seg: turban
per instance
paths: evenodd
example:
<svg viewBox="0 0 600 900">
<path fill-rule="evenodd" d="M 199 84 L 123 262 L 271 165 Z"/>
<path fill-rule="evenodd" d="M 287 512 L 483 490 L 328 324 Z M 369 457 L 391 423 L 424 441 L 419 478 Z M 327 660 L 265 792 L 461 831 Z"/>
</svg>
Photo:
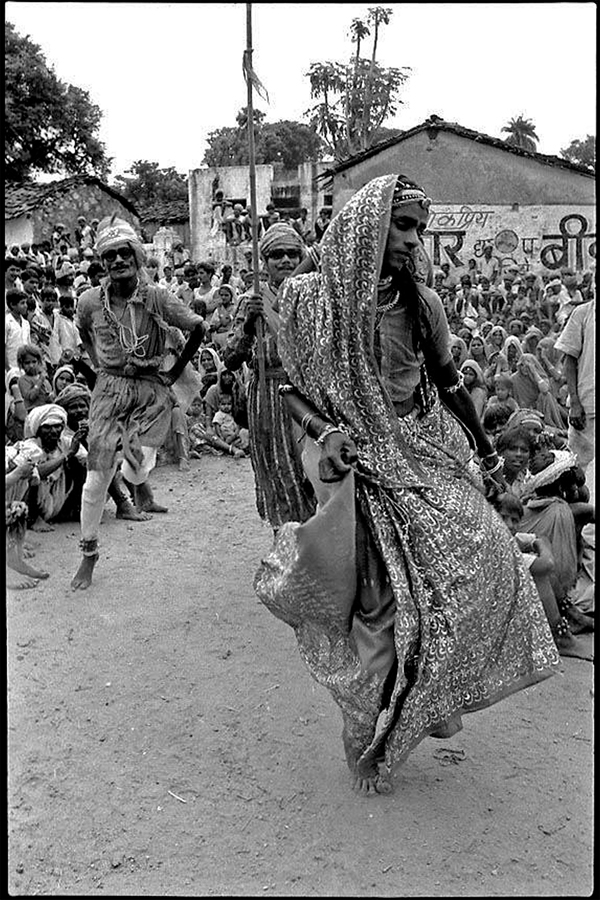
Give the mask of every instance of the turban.
<svg viewBox="0 0 600 900">
<path fill-rule="evenodd" d="M 259 248 L 262 256 L 266 258 L 274 250 L 280 249 L 291 250 L 298 250 L 303 256 L 304 246 L 304 242 L 299 234 L 291 225 L 282 222 L 271 225 L 264 234 L 260 241 Z"/>
<path fill-rule="evenodd" d="M 40 428 L 45 425 L 49 425 L 60 424 L 64 426 L 67 420 L 67 414 L 63 407 L 52 403 L 40 406 L 33 409 L 29 412 L 25 421 L 24 430 L 24 438 L 36 437 Z"/>
<path fill-rule="evenodd" d="M 98 225 L 95 247 L 96 252 L 100 257 L 110 249 L 126 244 L 133 250 L 138 267 L 144 265 L 144 252 L 142 242 L 132 227 L 129 223 L 113 214 L 113 216 L 104 218 Z"/>
<path fill-rule="evenodd" d="M 62 389 L 56 398 L 55 403 L 67 410 L 69 409 L 72 403 L 80 398 L 85 398 L 89 404 L 91 401 L 91 391 L 84 385 L 76 382 L 68 385 Z"/>
</svg>

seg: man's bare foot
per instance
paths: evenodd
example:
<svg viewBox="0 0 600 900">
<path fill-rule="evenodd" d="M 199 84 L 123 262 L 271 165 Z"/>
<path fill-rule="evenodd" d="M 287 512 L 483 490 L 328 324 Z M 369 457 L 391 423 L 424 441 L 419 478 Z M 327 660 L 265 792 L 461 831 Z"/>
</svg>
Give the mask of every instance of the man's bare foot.
<svg viewBox="0 0 600 900">
<path fill-rule="evenodd" d="M 31 577 L 19 576 L 15 571 L 8 570 L 6 584 L 7 589 L 15 590 L 19 590 L 35 588 L 38 584 L 38 580 Z"/>
<path fill-rule="evenodd" d="M 152 513 L 168 513 L 168 508 L 160 505 L 154 501 L 149 502 L 142 507 L 137 507 L 141 512 Z"/>
<path fill-rule="evenodd" d="M 86 590 L 91 584 L 93 571 L 99 555 L 97 553 L 90 556 L 84 556 L 78 569 L 71 582 L 71 586 L 72 590 Z"/>
<path fill-rule="evenodd" d="M 39 518 L 31 525 L 30 530 L 40 533 L 52 532 L 56 529 L 54 527 L 40 518 Z"/>
<path fill-rule="evenodd" d="M 587 649 L 582 640 L 570 635 L 565 636 L 559 636 L 555 637 L 555 642 L 560 656 L 578 658 L 589 661 L 594 661 L 594 656 L 593 651 Z"/>
<path fill-rule="evenodd" d="M 31 578 L 39 578 L 41 579 L 50 577 L 50 572 L 43 572 L 29 565 L 23 558 L 17 549 L 13 547 L 6 552 L 6 565 L 15 572 L 17 572 L 21 575 L 27 575 Z"/>
<path fill-rule="evenodd" d="M 190 469 L 190 464 L 187 458 L 181 457 L 179 460 L 178 466 L 180 471 L 189 471 Z"/>
<path fill-rule="evenodd" d="M 131 501 L 127 501 L 118 506 L 116 512 L 116 518 L 119 519 L 131 521 L 148 521 L 152 519 L 152 515 L 146 512 L 137 510 Z"/>
</svg>

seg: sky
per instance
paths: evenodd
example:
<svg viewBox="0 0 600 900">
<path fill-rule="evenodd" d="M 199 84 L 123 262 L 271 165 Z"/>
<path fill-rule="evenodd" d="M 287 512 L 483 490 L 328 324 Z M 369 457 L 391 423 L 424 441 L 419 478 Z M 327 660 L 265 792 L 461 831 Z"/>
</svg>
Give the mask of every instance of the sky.
<svg viewBox="0 0 600 900">
<path fill-rule="evenodd" d="M 5 18 L 38 45 L 59 79 L 84 89 L 104 114 L 99 136 L 113 160 L 112 175 L 122 174 L 137 160 L 148 160 L 185 174 L 202 166 L 208 133 L 219 128 L 234 125 L 237 112 L 248 102 L 241 64 L 246 42 L 246 3 L 129 3 L 9 2 L 5 3 Z M 596 3 L 381 3 L 394 11 L 389 25 L 381 28 L 378 55 L 380 65 L 411 68 L 396 116 L 383 124 L 405 130 L 420 124 L 432 114 L 495 137 L 504 137 L 500 129 L 512 118 L 522 114 L 536 125 L 539 152 L 556 155 L 573 140 L 596 132 Z M 312 102 L 306 72 L 313 62 L 348 60 L 352 51 L 348 28 L 355 17 L 364 17 L 370 3 L 252 3 L 253 67 L 269 92 L 269 105 L 255 96 L 254 105 L 266 113 L 266 121 L 301 120 Z"/>
</svg>

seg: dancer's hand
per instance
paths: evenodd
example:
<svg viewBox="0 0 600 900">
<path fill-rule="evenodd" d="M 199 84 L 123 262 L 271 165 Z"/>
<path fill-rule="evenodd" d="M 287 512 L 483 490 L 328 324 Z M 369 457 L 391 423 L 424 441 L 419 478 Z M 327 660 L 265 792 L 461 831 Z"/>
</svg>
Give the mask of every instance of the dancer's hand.
<svg viewBox="0 0 600 900">
<path fill-rule="evenodd" d="M 329 433 L 325 438 L 322 447 L 318 468 L 320 480 L 326 483 L 333 483 L 343 479 L 358 460 L 357 448 L 353 440 L 342 431 Z"/>
<path fill-rule="evenodd" d="M 163 371 L 160 376 L 163 384 L 169 387 L 173 385 L 175 381 L 173 374 L 173 366 L 171 369 Z"/>
</svg>

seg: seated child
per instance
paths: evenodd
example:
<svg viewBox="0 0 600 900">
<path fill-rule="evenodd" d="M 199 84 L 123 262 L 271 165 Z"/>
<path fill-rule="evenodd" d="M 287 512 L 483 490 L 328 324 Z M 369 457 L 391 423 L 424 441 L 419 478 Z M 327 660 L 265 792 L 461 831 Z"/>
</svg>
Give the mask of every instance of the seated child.
<svg viewBox="0 0 600 900">
<path fill-rule="evenodd" d="M 519 408 L 518 404 L 512 395 L 512 381 L 510 377 L 504 374 L 496 374 L 493 379 L 494 393 L 489 397 L 486 405 L 486 409 L 497 408 L 499 407 L 508 411 L 508 417 Z"/>
<path fill-rule="evenodd" d="M 534 580 L 548 620 L 553 637 L 560 655 L 592 660 L 593 656 L 578 638 L 574 637 L 569 620 L 561 614 L 552 583 L 551 577 L 555 567 L 551 545 L 547 539 L 532 532 L 522 532 L 518 530 L 523 518 L 523 506 L 519 498 L 510 493 L 503 493 L 498 496 L 494 504 L 503 520 L 513 535 Z"/>
<path fill-rule="evenodd" d="M 206 417 L 202 395 L 198 393 L 194 398 L 186 414 L 189 443 L 189 458 L 200 459 L 205 451 L 215 455 L 229 454 L 234 456 L 234 448 L 214 433 L 212 429 L 206 426 Z"/>
<path fill-rule="evenodd" d="M 24 374 L 19 377 L 19 387 L 27 412 L 34 408 L 50 403 L 54 398 L 51 384 L 44 370 L 45 369 L 42 352 L 39 347 L 33 344 L 24 344 L 17 350 L 17 362 Z"/>
<path fill-rule="evenodd" d="M 232 455 L 239 457 L 244 456 L 249 446 L 249 434 L 248 430 L 239 426 L 235 421 L 232 414 L 233 402 L 231 395 L 226 394 L 222 394 L 219 400 L 219 408 L 213 417 L 212 424 L 216 436 L 227 443 L 234 451 Z"/>
<path fill-rule="evenodd" d="M 511 492 L 520 497 L 524 492 L 529 473 L 528 469 L 530 454 L 533 448 L 533 443 L 529 432 L 521 426 L 511 428 L 507 427 L 501 434 L 496 443 L 497 452 L 503 457 L 503 474 Z"/>
<path fill-rule="evenodd" d="M 506 409 L 497 403 L 493 407 L 485 409 L 482 419 L 482 423 L 485 430 L 493 445 L 496 446 L 497 441 L 505 429 L 510 415 Z"/>
</svg>

